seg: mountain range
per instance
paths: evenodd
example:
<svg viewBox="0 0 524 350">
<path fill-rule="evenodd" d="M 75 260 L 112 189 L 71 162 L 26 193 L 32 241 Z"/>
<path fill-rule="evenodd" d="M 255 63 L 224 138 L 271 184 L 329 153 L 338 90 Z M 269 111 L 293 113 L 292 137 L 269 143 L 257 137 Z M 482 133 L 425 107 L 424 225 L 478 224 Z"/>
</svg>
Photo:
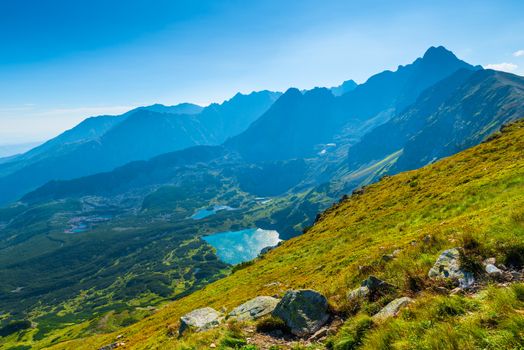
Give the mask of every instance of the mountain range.
<svg viewBox="0 0 524 350">
<path fill-rule="evenodd" d="M 280 94 L 268 91 L 261 91 L 245 95 L 239 94 L 221 104 L 212 104 L 204 108 L 190 104 L 183 104 L 168 107 L 159 105 L 138 108 L 119 116 L 103 116 L 88 118 L 77 126 L 36 148 L 19 156 L 12 158 L 0 165 L 0 203 L 6 203 L 18 199 L 25 193 L 42 185 L 51 180 L 64 180 L 110 170 L 116 167 L 135 160 L 144 160 L 160 154 L 197 145 L 207 145 L 220 144 L 228 138 L 244 130 L 251 122 L 268 109 Z"/>
<path fill-rule="evenodd" d="M 73 323 L 84 324 L 70 335 L 55 338 L 62 340 L 111 330 L 98 325 L 105 316 L 119 327 L 151 315 L 153 309 L 167 300 L 181 299 L 236 270 L 217 257 L 217 251 L 202 238 L 220 232 L 236 232 L 253 228 L 278 231 L 281 239 L 287 240 L 285 254 L 300 254 L 291 248 L 297 241 L 312 249 L 311 237 L 322 235 L 326 216 L 341 233 L 334 213 L 342 207 L 336 203 L 354 191 L 351 204 L 368 191 L 369 185 L 382 179 L 378 187 L 397 186 L 408 180 L 408 191 L 419 189 L 418 175 L 401 174 L 393 182 L 388 179 L 401 172 L 427 167 L 419 173 L 434 179 L 436 169 L 448 171 L 448 180 L 454 177 L 454 164 L 461 165 L 460 156 L 440 163 L 439 167 L 430 165 L 495 137 L 500 129 L 524 116 L 524 77 L 487 69 L 464 62 L 443 47 L 432 47 L 410 64 L 374 75 L 359 85 L 350 80 L 335 88 L 290 89 L 283 93 L 264 91 L 235 96 L 222 104 L 141 107 L 121 115 L 89 118 L 72 129 L 34 149 L 0 164 L 0 202 L 8 205 L 0 209 L 0 310 L 6 315 L 3 322 L 28 318 L 39 325 L 23 336 L 22 343 L 33 344 L 36 339 L 50 339 L 55 332 Z M 373 190 L 366 198 L 367 208 L 383 209 L 392 204 L 386 199 L 376 199 L 384 193 Z M 318 283 L 299 274 L 292 286 L 307 285 L 318 287 Z M 497 155 L 487 154 L 480 161 L 497 169 Z M 352 215 L 352 204 L 344 206 L 343 216 Z M 483 153 L 477 150 L 468 156 L 468 164 L 474 164 L 472 157 Z M 345 265 L 339 255 L 332 263 Z M 322 238 L 323 252 L 330 245 Z M 278 261 L 280 246 L 272 256 Z M 415 227 L 421 218 L 409 222 Z M 330 274 L 339 271 L 333 265 Z"/>
</svg>

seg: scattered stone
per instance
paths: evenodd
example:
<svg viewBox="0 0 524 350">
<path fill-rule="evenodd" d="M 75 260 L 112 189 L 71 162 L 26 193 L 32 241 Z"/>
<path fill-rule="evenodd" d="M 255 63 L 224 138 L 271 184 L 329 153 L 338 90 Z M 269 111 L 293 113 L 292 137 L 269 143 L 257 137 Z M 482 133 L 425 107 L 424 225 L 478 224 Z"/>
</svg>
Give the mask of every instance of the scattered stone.
<svg viewBox="0 0 524 350">
<path fill-rule="evenodd" d="M 400 254 L 402 250 L 400 249 L 396 249 L 390 254 L 393 255 L 395 257 L 396 257 Z"/>
<path fill-rule="evenodd" d="M 522 274 L 520 272 L 516 271 L 511 271 L 509 272 L 511 276 L 512 281 L 513 280 L 520 280 L 522 278 Z"/>
<path fill-rule="evenodd" d="M 458 248 L 453 248 L 445 251 L 441 254 L 437 260 L 434 265 L 430 270 L 428 274 L 429 278 L 439 278 L 437 277 L 455 279 L 458 281 L 460 288 L 466 288 L 472 285 L 475 281 L 473 273 L 461 269 L 460 264 L 460 252 Z"/>
<path fill-rule="evenodd" d="M 372 294 L 374 294 L 378 292 L 380 292 L 385 291 L 396 288 L 394 286 L 384 281 L 379 279 L 372 275 L 365 280 L 361 283 L 362 288 L 363 287 L 367 287 Z"/>
<path fill-rule="evenodd" d="M 412 303 L 413 299 L 406 297 L 402 297 L 396 299 L 392 301 L 376 314 L 373 317 L 374 320 L 383 320 L 392 317 L 396 317 L 402 308 Z"/>
<path fill-rule="evenodd" d="M 432 289 L 436 292 L 436 293 L 445 295 L 448 294 L 449 290 L 446 288 L 441 286 L 437 286 Z"/>
<path fill-rule="evenodd" d="M 104 346 L 98 349 L 99 350 L 109 350 L 116 349 L 117 347 L 125 345 L 124 343 L 115 342 Z"/>
<path fill-rule="evenodd" d="M 275 282 L 271 282 L 263 286 L 267 287 L 280 286 L 283 285 L 281 284 L 283 283 L 277 281 Z"/>
<path fill-rule="evenodd" d="M 362 282 L 360 287 L 352 290 L 348 293 L 347 297 L 350 301 L 359 299 L 368 298 L 379 293 L 382 293 L 395 288 L 394 286 L 372 275 Z"/>
<path fill-rule="evenodd" d="M 344 320 L 341 318 L 337 316 L 334 316 L 329 326 L 327 334 L 328 336 L 332 336 L 338 333 L 339 329 L 341 328 L 344 323 Z"/>
<path fill-rule="evenodd" d="M 280 300 L 269 296 L 260 296 L 250 300 L 234 309 L 229 313 L 228 317 L 234 318 L 240 320 L 254 320 L 259 318 L 272 312 L 275 308 L 279 301 Z"/>
<path fill-rule="evenodd" d="M 413 240 L 409 243 L 413 246 L 416 246 L 417 245 L 417 241 L 415 240 Z"/>
<path fill-rule="evenodd" d="M 352 301 L 355 300 L 366 298 L 370 295 L 370 291 L 368 287 L 364 286 L 361 286 L 349 292 L 347 296 L 348 300 Z"/>
<path fill-rule="evenodd" d="M 308 341 L 313 342 L 318 341 L 324 338 L 328 335 L 328 329 L 327 327 L 323 327 L 313 334 L 308 340 Z"/>
<path fill-rule="evenodd" d="M 493 257 L 491 258 L 485 259 L 483 263 L 485 264 L 483 265 L 495 265 L 496 261 L 497 260 Z"/>
<path fill-rule="evenodd" d="M 222 320 L 222 316 L 214 309 L 209 307 L 204 307 L 206 308 L 197 309 L 185 315 L 180 318 L 180 322 L 179 335 L 182 335 L 186 330 L 190 329 L 197 332 L 204 331 L 218 326 Z"/>
<path fill-rule="evenodd" d="M 501 270 L 493 264 L 490 263 L 485 266 L 485 270 L 488 275 L 492 277 L 498 278 L 502 277 L 503 271 Z"/>
<path fill-rule="evenodd" d="M 216 348 L 216 344 L 215 343 L 211 343 L 210 346 L 210 348 Z"/>
<path fill-rule="evenodd" d="M 312 290 L 293 290 L 287 292 L 278 304 L 272 314 L 282 319 L 293 334 L 297 336 L 304 336 L 312 334 L 319 330 L 329 319 L 328 306 L 327 299 L 321 294 Z"/>
<path fill-rule="evenodd" d="M 394 255 L 392 254 L 386 254 L 382 256 L 382 260 L 386 262 L 390 261 L 394 259 Z"/>
<path fill-rule="evenodd" d="M 462 295 L 464 294 L 464 290 L 462 288 L 458 287 L 455 288 L 450 291 L 451 296 L 452 295 Z"/>
<path fill-rule="evenodd" d="M 118 334 L 116 338 L 117 340 L 123 338 L 123 335 L 121 334 L 119 336 Z"/>
</svg>

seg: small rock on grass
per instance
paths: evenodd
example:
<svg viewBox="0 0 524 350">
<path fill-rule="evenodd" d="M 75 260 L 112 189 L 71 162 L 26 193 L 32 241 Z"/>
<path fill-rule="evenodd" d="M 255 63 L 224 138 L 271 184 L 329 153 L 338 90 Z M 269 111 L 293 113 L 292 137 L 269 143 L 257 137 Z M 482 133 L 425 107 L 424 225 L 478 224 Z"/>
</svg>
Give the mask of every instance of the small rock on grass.
<svg viewBox="0 0 524 350">
<path fill-rule="evenodd" d="M 239 320 L 254 320 L 271 313 L 275 308 L 280 300 L 269 296 L 259 296 L 252 299 L 239 306 L 234 309 L 229 313 L 228 317 L 233 318 Z"/>
<path fill-rule="evenodd" d="M 461 288 L 466 288 L 472 285 L 475 281 L 474 277 L 472 273 L 461 268 L 460 261 L 460 252 L 458 248 L 453 248 L 443 251 L 433 266 L 428 273 L 428 277 L 433 278 L 448 278 L 457 280 Z"/>
<path fill-rule="evenodd" d="M 374 320 L 383 320 L 392 317 L 396 317 L 400 311 L 400 310 L 413 302 L 413 299 L 406 297 L 402 297 L 392 301 L 376 314 L 373 317 Z"/>
<path fill-rule="evenodd" d="M 180 318 L 180 322 L 179 335 L 181 335 L 186 331 L 190 329 L 196 332 L 204 331 L 218 326 L 222 320 L 222 315 L 212 308 L 208 307 L 204 307 L 206 308 L 197 309 L 185 315 Z"/>
</svg>

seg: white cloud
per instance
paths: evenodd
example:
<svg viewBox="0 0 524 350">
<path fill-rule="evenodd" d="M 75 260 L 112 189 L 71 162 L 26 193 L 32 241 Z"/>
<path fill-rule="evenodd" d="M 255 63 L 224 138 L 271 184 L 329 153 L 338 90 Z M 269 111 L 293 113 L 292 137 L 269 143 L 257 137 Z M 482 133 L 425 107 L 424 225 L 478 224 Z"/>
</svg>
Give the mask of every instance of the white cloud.
<svg viewBox="0 0 524 350">
<path fill-rule="evenodd" d="M 516 64 L 504 62 L 505 63 L 489 64 L 487 65 L 483 68 L 497 70 L 507 72 L 511 72 L 515 71 L 518 67 Z"/>
<path fill-rule="evenodd" d="M 513 53 L 514 58 L 515 57 L 519 57 L 524 56 L 524 50 L 519 50 Z"/>
</svg>

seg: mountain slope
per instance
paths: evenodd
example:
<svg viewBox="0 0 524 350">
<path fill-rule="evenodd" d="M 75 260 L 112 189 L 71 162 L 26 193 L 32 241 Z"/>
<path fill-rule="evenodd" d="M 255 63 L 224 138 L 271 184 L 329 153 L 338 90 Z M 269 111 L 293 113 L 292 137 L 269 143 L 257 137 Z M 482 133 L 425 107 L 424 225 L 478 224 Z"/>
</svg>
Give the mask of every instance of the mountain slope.
<svg viewBox="0 0 524 350">
<path fill-rule="evenodd" d="M 78 144 L 98 139 L 115 126 L 126 119 L 127 116 L 137 111 L 146 110 L 160 113 L 181 114 L 192 115 L 200 113 L 204 107 L 188 103 L 183 103 L 172 106 L 165 106 L 160 104 L 144 107 L 140 107 L 118 116 L 103 116 L 89 117 L 71 129 L 66 131 L 41 145 L 30 150 L 18 156 L 14 160 L 16 164 L 23 160 L 27 161 L 40 155 L 45 157 L 56 156 L 62 152 L 67 152 L 69 147 L 75 144 Z"/>
<path fill-rule="evenodd" d="M 478 143 L 501 126 L 524 115 L 524 78 L 511 74 L 489 70 L 476 71 L 461 70 L 424 92 L 414 104 L 388 122 L 378 127 L 363 137 L 361 141 L 349 149 L 349 167 L 353 168 L 379 161 L 396 152 L 401 151 L 401 155 L 387 172 L 391 173 L 418 168 L 432 161 L 448 156 Z"/>
<path fill-rule="evenodd" d="M 135 109 L 119 117 L 110 117 L 106 116 L 89 118 L 76 127 L 49 141 L 43 145 L 16 158 L 11 162 L 0 165 L 0 203 L 3 204 L 19 198 L 25 193 L 51 180 L 74 178 L 109 170 L 134 160 L 143 160 L 161 154 L 196 145 L 204 145 L 221 144 L 226 138 L 243 130 L 275 101 L 280 94 L 268 91 L 263 91 L 244 95 L 238 94 L 221 105 L 213 104 L 203 109 L 197 115 L 198 106 L 184 104 L 171 107 L 157 105 Z M 178 114 L 189 110 L 192 114 Z"/>
<path fill-rule="evenodd" d="M 374 75 L 365 82 L 340 97 L 335 97 L 328 89 L 315 89 L 307 92 L 302 96 L 297 89 L 290 89 L 281 99 L 280 103 L 273 106 L 244 132 L 228 141 L 225 146 L 234 149 L 249 161 L 270 160 L 280 160 L 301 157 L 311 157 L 321 150 L 322 144 L 335 143 L 352 143 L 367 131 L 382 123 L 395 113 L 413 103 L 422 91 L 460 69 L 474 70 L 478 69 L 458 59 L 454 54 L 442 47 L 431 47 L 423 56 L 407 66 L 400 66 L 396 72 L 387 71 Z"/>
<path fill-rule="evenodd" d="M 109 335 L 101 335 L 56 345 L 51 349 L 92 349 L 113 342 L 117 334 L 123 334 L 127 347 L 134 349 L 160 349 L 192 347 L 201 348 L 220 341 L 223 334 L 220 329 L 181 339 L 171 337 L 167 327 L 171 325 L 175 329 L 180 315 L 199 307 L 209 306 L 219 309 L 224 307 L 228 310 L 257 295 L 282 295 L 286 290 L 294 288 L 312 288 L 326 294 L 335 309 L 344 309 L 346 292 L 372 273 L 396 286 L 399 294 L 423 299 L 420 306 L 442 302 L 443 307 L 459 301 L 456 296 L 443 297 L 430 290 L 420 290 L 419 286 L 428 283 L 427 272 L 442 250 L 472 241 L 478 243 L 475 260 L 493 256 L 508 265 L 524 264 L 524 153 L 524 122 L 520 121 L 509 126 L 489 141 L 421 169 L 392 176 L 365 188 L 364 193 L 350 197 L 323 213 L 312 228 L 306 234 L 286 242 L 245 268 L 163 308 L 149 318 Z M 502 348 L 516 340 L 503 316 L 523 319 L 511 305 L 506 298 L 507 310 L 491 323 L 470 324 L 471 333 L 460 333 L 459 346 L 478 346 L 487 339 L 497 340 Z M 413 328 L 403 328 L 402 332 L 390 332 L 385 344 L 414 345 L 432 335 L 430 326 L 415 334 Z M 381 336 L 380 330 L 387 331 L 387 323 L 373 325 L 365 329 L 371 337 L 365 337 L 365 345 Z M 448 327 L 454 322 L 462 322 L 459 313 L 449 318 L 428 319 L 423 322 L 438 322 L 438 327 Z M 395 260 L 384 260 L 382 256 L 397 249 L 401 252 Z M 50 337 L 34 345 L 38 348 L 60 341 Z M 361 311 L 371 313 L 386 302 L 387 298 Z M 481 306 L 471 310 L 470 315 L 481 315 L 483 299 L 477 299 Z M 78 334 L 83 325 L 70 327 L 69 334 Z M 64 340 L 68 336 L 56 335 Z"/>
</svg>

